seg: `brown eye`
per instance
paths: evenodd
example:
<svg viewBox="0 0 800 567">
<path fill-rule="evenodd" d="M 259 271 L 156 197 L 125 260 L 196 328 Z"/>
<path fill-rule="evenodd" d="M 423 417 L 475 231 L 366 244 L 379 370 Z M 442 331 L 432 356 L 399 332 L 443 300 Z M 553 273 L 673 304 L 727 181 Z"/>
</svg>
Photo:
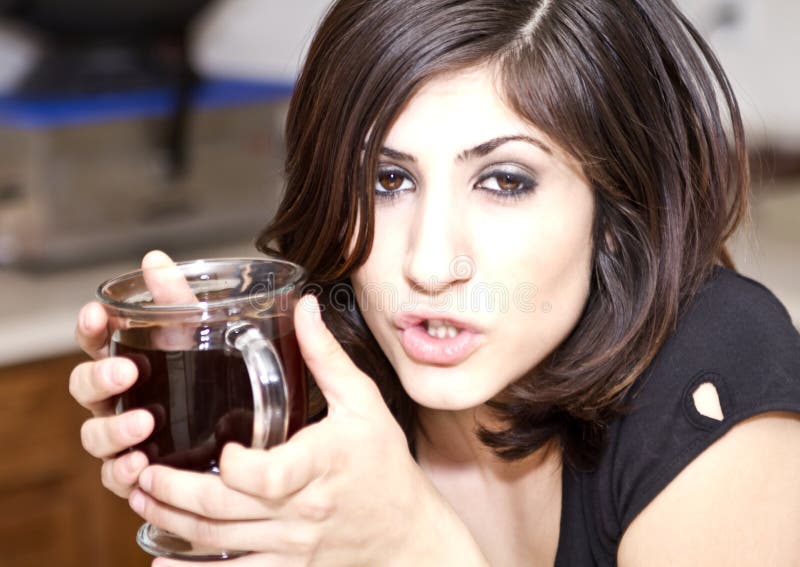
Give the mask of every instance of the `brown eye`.
<svg viewBox="0 0 800 567">
<path fill-rule="evenodd" d="M 503 191 L 508 191 L 510 192 L 518 190 L 523 186 L 523 182 L 518 176 L 511 174 L 506 173 L 496 176 L 496 180 L 499 188 Z"/>
<path fill-rule="evenodd" d="M 390 191 L 394 191 L 402 187 L 403 182 L 405 178 L 401 173 L 394 171 L 389 171 L 385 172 L 382 172 L 379 177 L 379 183 L 384 190 Z"/>
<path fill-rule="evenodd" d="M 519 167 L 512 164 L 499 166 L 492 170 L 485 173 L 476 184 L 475 188 L 481 190 L 494 197 L 501 198 L 520 198 L 525 195 L 529 194 L 536 188 L 538 184 L 536 180 L 531 174 L 526 172 Z"/>
<path fill-rule="evenodd" d="M 409 174 L 403 170 L 396 168 L 383 168 L 378 171 L 375 187 L 375 192 L 380 196 L 395 196 L 414 188 L 414 183 Z"/>
</svg>

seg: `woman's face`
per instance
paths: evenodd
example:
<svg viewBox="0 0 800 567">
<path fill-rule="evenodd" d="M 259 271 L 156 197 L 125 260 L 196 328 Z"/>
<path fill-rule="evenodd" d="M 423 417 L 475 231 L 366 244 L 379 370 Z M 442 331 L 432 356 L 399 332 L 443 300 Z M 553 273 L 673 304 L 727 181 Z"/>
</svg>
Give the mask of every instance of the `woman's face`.
<svg viewBox="0 0 800 567">
<path fill-rule="evenodd" d="M 588 297 L 592 254 L 593 194 L 578 167 L 536 129 L 512 112 L 497 93 L 498 77 L 491 69 L 481 68 L 433 79 L 413 97 L 390 131 L 383 145 L 380 169 L 376 177 L 375 235 L 371 253 L 365 264 L 351 276 L 361 313 L 411 398 L 425 408 L 445 410 L 464 410 L 482 405 L 539 363 L 566 338 L 577 322 Z"/>
</svg>

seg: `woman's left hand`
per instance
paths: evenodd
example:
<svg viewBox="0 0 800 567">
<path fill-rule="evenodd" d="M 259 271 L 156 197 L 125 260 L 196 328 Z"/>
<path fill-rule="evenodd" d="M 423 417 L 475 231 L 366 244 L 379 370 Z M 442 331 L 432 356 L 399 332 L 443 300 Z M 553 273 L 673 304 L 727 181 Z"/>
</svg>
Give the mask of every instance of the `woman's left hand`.
<svg viewBox="0 0 800 567">
<path fill-rule="evenodd" d="M 425 555 L 429 545 L 441 546 L 442 526 L 460 522 L 431 485 L 410 455 L 404 434 L 386 406 L 374 382 L 356 367 L 323 323 L 316 300 L 307 296 L 295 308 L 295 327 L 303 356 L 329 405 L 327 418 L 300 431 L 288 442 L 265 451 L 229 444 L 224 450 L 220 462 L 221 476 L 181 471 L 161 466 L 150 466 L 140 474 L 139 487 L 128 499 L 133 509 L 151 523 L 194 542 L 216 548 L 255 551 L 239 559 L 224 562 L 224 566 L 313 565 L 405 564 Z M 186 564 L 159 558 L 153 565 L 161 566 Z"/>
</svg>

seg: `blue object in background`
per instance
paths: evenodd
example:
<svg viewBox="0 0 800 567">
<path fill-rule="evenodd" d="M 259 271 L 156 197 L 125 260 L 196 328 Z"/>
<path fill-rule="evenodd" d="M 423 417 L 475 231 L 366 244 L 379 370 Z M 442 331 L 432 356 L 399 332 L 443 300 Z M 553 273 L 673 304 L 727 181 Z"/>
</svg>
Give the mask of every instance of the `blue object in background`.
<svg viewBox="0 0 800 567">
<path fill-rule="evenodd" d="M 166 88 L 122 93 L 85 96 L 43 98 L 31 99 L 15 96 L 0 96 L 0 126 L 33 129 L 38 129 L 116 120 L 167 115 L 174 110 L 177 98 L 175 91 Z M 294 85 L 286 83 L 267 83 L 232 80 L 211 80 L 200 83 L 194 95 L 192 106 L 196 108 L 215 108 L 284 99 L 291 95 Z"/>
</svg>

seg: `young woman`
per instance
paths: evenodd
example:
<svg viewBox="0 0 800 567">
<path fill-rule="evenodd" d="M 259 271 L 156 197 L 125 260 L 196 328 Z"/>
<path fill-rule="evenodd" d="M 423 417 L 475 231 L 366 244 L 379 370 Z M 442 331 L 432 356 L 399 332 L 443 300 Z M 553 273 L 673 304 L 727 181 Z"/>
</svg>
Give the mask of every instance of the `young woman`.
<svg viewBox="0 0 800 567">
<path fill-rule="evenodd" d="M 313 277 L 318 301 L 308 295 L 296 310 L 296 327 L 304 357 L 327 403 L 327 415 L 269 452 L 227 446 L 218 477 L 149 466 L 141 453 L 116 454 L 146 438 L 154 425 L 146 411 L 112 416 L 110 400 L 135 382 L 135 368 L 125 360 L 106 358 L 105 315 L 95 303 L 82 310 L 76 336 L 85 350 L 99 360 L 76 367 L 71 380 L 72 395 L 95 413 L 82 430 L 85 449 L 103 460 L 103 482 L 149 521 L 197 542 L 255 552 L 228 565 L 800 565 L 800 339 L 786 311 L 768 290 L 734 272 L 724 244 L 745 213 L 748 178 L 741 122 L 729 84 L 707 46 L 669 0 L 340 0 L 332 6 L 312 45 L 288 115 L 287 195 L 259 246 L 303 265 Z M 144 263 L 169 262 L 155 252 Z"/>
</svg>

